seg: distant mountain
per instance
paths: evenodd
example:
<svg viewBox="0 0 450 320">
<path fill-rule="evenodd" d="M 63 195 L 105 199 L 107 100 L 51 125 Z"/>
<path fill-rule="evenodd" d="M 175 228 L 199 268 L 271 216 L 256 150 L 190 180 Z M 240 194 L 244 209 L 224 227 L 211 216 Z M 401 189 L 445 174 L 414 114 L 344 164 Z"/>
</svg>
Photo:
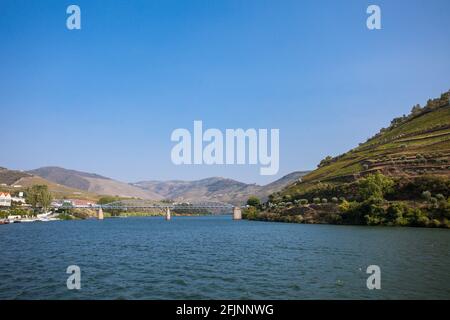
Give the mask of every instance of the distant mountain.
<svg viewBox="0 0 450 320">
<path fill-rule="evenodd" d="M 264 186 L 260 186 L 255 184 L 247 184 L 234 180 L 225 178 L 217 177 L 208 178 L 194 181 L 181 181 L 177 180 L 171 181 L 143 181 L 135 183 L 133 185 L 160 195 L 165 198 L 180 201 L 197 201 L 204 200 L 225 202 L 235 204 L 241 204 L 245 202 L 249 196 L 254 195 L 259 197 L 265 200 L 269 194 L 279 191 L 284 187 L 289 184 L 299 180 L 303 176 L 309 172 L 306 171 L 299 171 L 287 175 L 276 181 Z"/>
<path fill-rule="evenodd" d="M 72 188 L 74 188 L 102 195 L 108 195 L 124 197 L 135 197 L 144 199 L 157 200 L 162 199 L 161 196 L 150 191 L 144 190 L 129 184 L 95 174 L 66 169 L 58 167 L 44 167 L 33 170 L 27 172 L 53 182 Z"/>
<path fill-rule="evenodd" d="M 217 177 L 208 178 L 194 181 L 182 181 L 178 180 L 168 181 L 143 181 L 131 184 L 118 181 L 96 174 L 83 172 L 56 167 L 44 167 L 22 173 L 22 174 L 40 178 L 50 182 L 56 184 L 70 188 L 100 195 L 107 195 L 155 200 L 168 199 L 179 201 L 217 201 L 235 204 L 243 204 L 250 196 L 255 195 L 266 201 L 268 195 L 272 193 L 277 192 L 287 185 L 298 181 L 303 176 L 309 172 L 305 171 L 294 172 L 287 175 L 278 180 L 264 186 L 243 183 L 235 180 L 225 178 Z"/>
<path fill-rule="evenodd" d="M 88 179 L 110 180 L 110 179 L 96 174 L 83 172 L 56 167 L 44 167 L 29 171 L 27 172 L 41 177 L 46 179 L 66 186 L 83 190 L 88 190 L 90 186 L 90 182 Z"/>
</svg>

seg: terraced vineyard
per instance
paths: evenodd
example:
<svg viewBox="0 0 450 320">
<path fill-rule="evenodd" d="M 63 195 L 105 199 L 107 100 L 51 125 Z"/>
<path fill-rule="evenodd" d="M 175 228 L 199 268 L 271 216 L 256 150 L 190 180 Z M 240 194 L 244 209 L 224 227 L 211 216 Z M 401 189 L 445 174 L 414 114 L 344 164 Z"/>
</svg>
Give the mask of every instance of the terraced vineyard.
<svg viewBox="0 0 450 320">
<path fill-rule="evenodd" d="M 370 173 L 379 172 L 392 177 L 411 178 L 424 175 L 436 175 L 450 177 L 450 92 L 442 94 L 439 99 L 429 100 L 425 108 L 414 107 L 411 114 L 393 120 L 389 128 L 384 129 L 364 143 L 346 153 L 336 157 L 324 159 L 317 169 L 304 177 L 302 182 L 295 183 L 284 190 L 282 194 L 300 193 L 320 182 L 332 183 L 351 182 Z"/>
</svg>

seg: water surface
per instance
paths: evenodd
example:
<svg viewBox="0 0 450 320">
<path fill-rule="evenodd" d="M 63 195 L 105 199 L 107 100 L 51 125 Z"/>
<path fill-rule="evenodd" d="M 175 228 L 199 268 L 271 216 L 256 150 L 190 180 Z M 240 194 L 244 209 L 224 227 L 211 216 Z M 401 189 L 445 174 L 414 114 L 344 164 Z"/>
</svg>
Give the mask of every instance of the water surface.
<svg viewBox="0 0 450 320">
<path fill-rule="evenodd" d="M 247 221 L 233 221 L 230 216 L 211 216 L 207 217 L 174 217 L 170 223 L 159 217 L 95 220 L 13 224 L 0 226 L 0 299 L 7 299 L 350 299 L 417 299 L 450 299 L 450 231 L 441 229 L 401 228 L 290 224 Z M 368 290 L 366 286 L 366 267 L 377 264 L 381 269 L 381 290 Z M 68 290 L 66 286 L 68 265 L 78 265 L 81 269 L 81 290 Z"/>
</svg>

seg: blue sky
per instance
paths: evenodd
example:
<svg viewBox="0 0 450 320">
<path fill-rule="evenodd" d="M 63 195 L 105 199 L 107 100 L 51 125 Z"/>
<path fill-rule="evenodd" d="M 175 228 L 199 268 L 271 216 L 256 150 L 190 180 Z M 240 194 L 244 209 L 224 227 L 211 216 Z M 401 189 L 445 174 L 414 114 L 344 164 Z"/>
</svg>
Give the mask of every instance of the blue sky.
<svg viewBox="0 0 450 320">
<path fill-rule="evenodd" d="M 425 102 L 450 88 L 450 1 L 229 1 L 36 1 L 0 0 L 0 124 L 3 146 L 0 152 L 0 166 L 16 169 L 29 169 L 51 165 L 97 173 L 129 182 L 150 179 L 197 179 L 212 176 L 222 176 L 253 183 L 266 183 L 295 170 L 313 169 L 325 155 L 337 155 L 348 150 L 389 124 L 392 118 L 408 112 L 413 104 Z M 172 131 L 177 128 L 192 128 L 194 120 L 202 120 L 205 128 L 280 128 L 280 170 L 278 176 L 259 176 L 259 165 L 221 166 L 174 166 L 170 158 Z M 366 9 L 369 4 L 378 4 L 382 11 L 382 30 L 371 31 L 366 28 Z M 81 7 L 82 30 L 69 31 L 66 27 L 66 7 L 74 3 Z"/>
</svg>

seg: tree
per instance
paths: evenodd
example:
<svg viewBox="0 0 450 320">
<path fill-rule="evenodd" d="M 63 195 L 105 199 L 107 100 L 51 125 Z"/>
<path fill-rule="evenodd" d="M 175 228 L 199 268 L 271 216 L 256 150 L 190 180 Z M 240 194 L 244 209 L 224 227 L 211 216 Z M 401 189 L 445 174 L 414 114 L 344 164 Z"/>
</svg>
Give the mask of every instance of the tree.
<svg viewBox="0 0 450 320">
<path fill-rule="evenodd" d="M 420 113 L 421 113 L 422 109 L 418 103 L 417 105 L 413 106 L 412 111 L 411 109 L 411 113 L 412 115 L 416 115 Z"/>
<path fill-rule="evenodd" d="M 392 187 L 394 186 L 394 181 L 390 178 L 378 173 L 375 174 L 371 174 L 364 178 L 360 180 L 358 184 L 359 190 L 359 195 L 362 200 L 367 200 L 371 198 L 383 199 L 385 194 L 392 191 Z"/>
<path fill-rule="evenodd" d="M 53 198 L 52 195 L 48 189 L 48 185 L 33 185 L 32 187 L 27 189 L 26 196 L 26 200 L 32 207 L 37 208 L 43 209 L 45 211 L 48 209 L 51 204 Z"/>
<path fill-rule="evenodd" d="M 322 159 L 318 165 L 319 168 L 324 166 L 330 163 L 333 159 L 333 157 L 329 156 L 327 156 L 323 159 Z"/>
<path fill-rule="evenodd" d="M 255 196 L 250 196 L 252 197 L 249 197 L 247 201 L 247 205 L 254 207 L 259 207 L 260 205 L 260 200 L 259 198 Z"/>
</svg>

